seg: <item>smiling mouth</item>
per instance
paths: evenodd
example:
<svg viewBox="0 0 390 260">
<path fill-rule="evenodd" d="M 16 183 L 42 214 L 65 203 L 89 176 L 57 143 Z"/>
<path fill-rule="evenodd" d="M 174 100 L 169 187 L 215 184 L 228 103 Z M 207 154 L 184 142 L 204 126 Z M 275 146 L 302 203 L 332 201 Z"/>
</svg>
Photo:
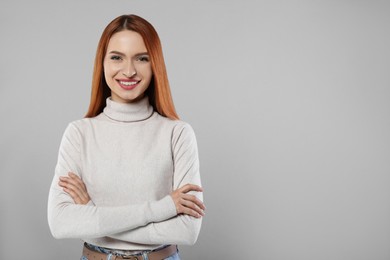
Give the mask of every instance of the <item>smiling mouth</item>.
<svg viewBox="0 0 390 260">
<path fill-rule="evenodd" d="M 120 87 L 126 90 L 130 90 L 133 89 L 137 86 L 140 81 L 136 80 L 117 80 L 118 84 L 119 82 Z"/>
</svg>

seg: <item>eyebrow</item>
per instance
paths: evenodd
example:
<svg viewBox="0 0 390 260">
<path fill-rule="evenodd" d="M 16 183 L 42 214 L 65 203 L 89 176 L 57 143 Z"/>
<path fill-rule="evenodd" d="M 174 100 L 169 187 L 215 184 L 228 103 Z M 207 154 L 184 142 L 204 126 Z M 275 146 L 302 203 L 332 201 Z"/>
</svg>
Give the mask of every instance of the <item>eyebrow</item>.
<svg viewBox="0 0 390 260">
<path fill-rule="evenodd" d="M 115 54 L 123 56 L 127 56 L 123 53 L 118 51 L 112 50 L 114 51 L 110 51 L 109 54 Z M 149 55 L 148 52 L 141 52 L 143 53 L 138 53 L 133 56 L 136 56 Z"/>
</svg>

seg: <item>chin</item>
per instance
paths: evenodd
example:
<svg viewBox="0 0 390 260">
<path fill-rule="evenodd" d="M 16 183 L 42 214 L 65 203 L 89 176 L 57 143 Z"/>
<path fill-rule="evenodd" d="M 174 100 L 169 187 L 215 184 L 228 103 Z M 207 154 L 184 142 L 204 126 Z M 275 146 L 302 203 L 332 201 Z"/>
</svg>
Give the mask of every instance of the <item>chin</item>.
<svg viewBox="0 0 390 260">
<path fill-rule="evenodd" d="M 137 101 L 143 98 L 145 96 L 142 94 L 138 94 L 136 95 L 117 95 L 118 98 L 121 99 L 122 102 L 124 102 L 128 103 Z"/>
</svg>

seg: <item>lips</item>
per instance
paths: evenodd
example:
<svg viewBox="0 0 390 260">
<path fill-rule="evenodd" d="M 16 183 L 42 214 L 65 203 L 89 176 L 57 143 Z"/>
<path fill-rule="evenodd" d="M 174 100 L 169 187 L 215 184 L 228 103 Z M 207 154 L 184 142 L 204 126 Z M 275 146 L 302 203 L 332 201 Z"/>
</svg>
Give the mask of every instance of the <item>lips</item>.
<svg viewBox="0 0 390 260">
<path fill-rule="evenodd" d="M 130 79 L 132 80 L 126 79 L 119 79 L 121 80 L 116 80 L 121 88 L 125 89 L 126 90 L 131 90 L 135 88 L 139 84 L 140 80 L 136 80 Z"/>
</svg>

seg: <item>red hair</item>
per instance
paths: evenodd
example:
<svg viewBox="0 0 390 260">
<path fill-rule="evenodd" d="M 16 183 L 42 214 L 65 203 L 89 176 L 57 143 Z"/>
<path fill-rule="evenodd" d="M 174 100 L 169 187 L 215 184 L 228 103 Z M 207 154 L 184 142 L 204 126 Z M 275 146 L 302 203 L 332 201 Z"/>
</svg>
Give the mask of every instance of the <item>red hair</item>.
<svg viewBox="0 0 390 260">
<path fill-rule="evenodd" d="M 123 15 L 116 18 L 107 25 L 103 32 L 99 42 L 96 54 L 93 73 L 91 99 L 88 111 L 85 117 L 89 118 L 96 116 L 102 112 L 105 106 L 106 99 L 112 94 L 105 80 L 103 66 L 104 59 L 109 41 L 113 34 L 125 30 L 135 31 L 141 35 L 144 41 L 147 50 L 149 54 L 153 75 L 151 82 L 145 93 L 149 97 L 149 101 L 155 110 L 161 115 L 171 119 L 179 119 L 174 106 L 170 89 L 162 49 L 159 37 L 153 26 L 147 20 L 135 15 Z"/>
</svg>

